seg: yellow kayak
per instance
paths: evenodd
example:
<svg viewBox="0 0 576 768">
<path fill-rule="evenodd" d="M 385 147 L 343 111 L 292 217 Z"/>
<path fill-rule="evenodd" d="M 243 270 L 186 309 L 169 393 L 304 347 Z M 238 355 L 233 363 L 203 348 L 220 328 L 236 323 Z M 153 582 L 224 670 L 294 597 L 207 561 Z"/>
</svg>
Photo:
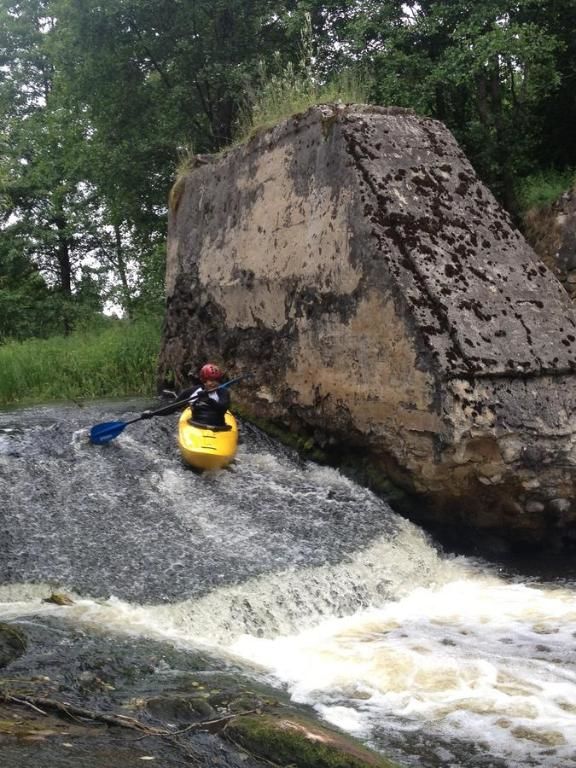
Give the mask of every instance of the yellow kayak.
<svg viewBox="0 0 576 768">
<path fill-rule="evenodd" d="M 226 411 L 225 420 L 227 427 L 211 427 L 191 422 L 191 408 L 185 408 L 180 417 L 178 427 L 178 443 L 183 459 L 189 464 L 197 469 L 210 470 L 222 468 L 232 461 L 236 453 L 238 438 L 238 428 L 236 420 L 231 411 Z"/>
</svg>

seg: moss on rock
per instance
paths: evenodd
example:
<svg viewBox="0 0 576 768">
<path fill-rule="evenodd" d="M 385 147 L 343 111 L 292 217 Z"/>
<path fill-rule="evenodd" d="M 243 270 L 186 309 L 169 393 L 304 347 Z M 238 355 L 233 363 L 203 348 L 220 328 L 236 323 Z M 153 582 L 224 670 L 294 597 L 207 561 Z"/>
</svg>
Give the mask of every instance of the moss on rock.
<svg viewBox="0 0 576 768">
<path fill-rule="evenodd" d="M 223 733 L 224 737 L 245 749 L 257 758 L 263 758 L 281 765 L 292 765 L 298 768 L 399 768 L 396 764 L 369 750 L 348 737 L 300 717 L 290 717 L 265 714 L 237 717 L 229 723 Z"/>
<path fill-rule="evenodd" d="M 5 667 L 13 661 L 18 658 L 26 651 L 27 645 L 27 639 L 24 633 L 18 628 L 6 623 L 0 623 L 0 668 Z"/>
</svg>

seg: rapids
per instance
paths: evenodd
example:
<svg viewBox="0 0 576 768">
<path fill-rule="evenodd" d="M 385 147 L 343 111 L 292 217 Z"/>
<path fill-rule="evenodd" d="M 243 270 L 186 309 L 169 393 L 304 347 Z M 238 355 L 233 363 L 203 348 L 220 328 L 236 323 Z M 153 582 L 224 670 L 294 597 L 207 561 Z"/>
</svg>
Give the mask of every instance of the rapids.
<svg viewBox="0 0 576 768">
<path fill-rule="evenodd" d="M 447 555 L 420 529 L 395 514 L 382 500 L 332 469 L 305 462 L 249 425 L 243 425 L 239 456 L 228 470 L 200 476 L 182 465 L 174 442 L 176 415 L 133 424 L 108 446 L 90 446 L 87 436 L 92 423 L 133 416 L 144 404 L 108 403 L 85 406 L 47 407 L 0 413 L 0 620 L 60 621 L 90 632 L 161 641 L 183 650 L 207 649 L 225 662 L 242 665 L 250 676 L 287 690 L 295 701 L 311 704 L 321 717 L 405 765 L 464 768 L 576 767 L 576 582 L 569 580 L 519 577 L 477 560 Z M 73 595 L 74 605 L 57 606 L 42 601 L 55 589 Z"/>
</svg>

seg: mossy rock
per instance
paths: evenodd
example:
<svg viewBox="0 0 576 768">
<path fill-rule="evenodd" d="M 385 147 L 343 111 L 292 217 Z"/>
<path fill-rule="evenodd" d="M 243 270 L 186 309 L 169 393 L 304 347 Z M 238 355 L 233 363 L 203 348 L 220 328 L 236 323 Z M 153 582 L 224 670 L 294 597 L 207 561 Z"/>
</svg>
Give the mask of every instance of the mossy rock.
<svg viewBox="0 0 576 768">
<path fill-rule="evenodd" d="M 27 645 L 27 639 L 25 634 L 19 629 L 11 625 L 4 623 L 0 623 L 0 668 L 5 667 L 18 658 L 26 651 Z"/>
<path fill-rule="evenodd" d="M 245 694 L 231 701 L 228 706 L 229 711 L 235 713 L 240 713 L 263 708 L 265 706 L 265 702 L 260 698 L 259 698 L 254 695 Z"/>
<path fill-rule="evenodd" d="M 264 715 L 240 716 L 229 722 L 222 735 L 258 758 L 263 758 L 280 765 L 290 765 L 299 768 L 401 768 L 396 764 L 391 762 L 382 756 L 364 747 L 351 738 L 301 717 Z"/>
<path fill-rule="evenodd" d="M 169 695 L 164 695 L 149 699 L 146 703 L 146 708 L 151 715 L 159 719 L 180 723 L 194 723 L 206 719 L 210 719 L 216 717 L 216 712 L 211 705 L 207 702 L 205 698 L 199 696 Z"/>
<path fill-rule="evenodd" d="M 389 503 L 392 508 L 410 517 L 410 513 L 419 507 L 419 501 L 416 495 L 395 482 L 375 460 L 366 459 L 361 451 L 350 452 L 347 440 L 334 441 L 328 446 L 321 446 L 302 426 L 302 432 L 295 432 L 275 421 L 256 417 L 239 404 L 234 406 L 235 412 L 241 417 L 286 446 L 293 449 L 304 459 L 311 460 L 319 464 L 334 467 L 355 482 L 368 488 Z"/>
<path fill-rule="evenodd" d="M 321 464 L 328 462 L 328 455 L 316 442 L 313 436 L 305 432 L 301 433 L 295 432 L 284 426 L 272 420 L 256 417 L 240 404 L 234 404 L 234 412 L 241 418 L 249 422 L 264 432 L 284 445 L 296 451 L 302 458 L 309 459 Z"/>
<path fill-rule="evenodd" d="M 60 606 L 73 605 L 74 601 L 68 595 L 61 593 L 52 593 L 49 597 L 44 599 L 43 602 L 55 604 Z"/>
</svg>

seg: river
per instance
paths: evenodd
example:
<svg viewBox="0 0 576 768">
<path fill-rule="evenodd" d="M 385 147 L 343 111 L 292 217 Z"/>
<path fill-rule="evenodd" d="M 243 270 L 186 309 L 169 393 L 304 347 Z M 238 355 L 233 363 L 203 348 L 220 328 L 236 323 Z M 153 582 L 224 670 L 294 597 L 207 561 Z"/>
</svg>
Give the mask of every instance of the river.
<svg viewBox="0 0 576 768">
<path fill-rule="evenodd" d="M 144 404 L 120 402 L 25 409 L 0 412 L 0 620 L 45 621 L 126 638 L 158 640 L 190 653 L 201 647 L 315 708 L 318 716 L 407 766 L 469 768 L 576 767 L 576 579 L 568 576 L 525 576 L 470 557 L 448 555 L 422 530 L 395 514 L 386 503 L 335 470 L 304 461 L 251 426 L 243 424 L 241 444 L 234 464 L 224 471 L 199 475 L 182 465 L 175 445 L 175 415 L 133 424 L 108 446 L 96 447 L 88 442 L 88 429 L 95 423 L 134 416 Z M 42 601 L 55 590 L 70 593 L 75 603 L 60 607 Z"/>
</svg>

